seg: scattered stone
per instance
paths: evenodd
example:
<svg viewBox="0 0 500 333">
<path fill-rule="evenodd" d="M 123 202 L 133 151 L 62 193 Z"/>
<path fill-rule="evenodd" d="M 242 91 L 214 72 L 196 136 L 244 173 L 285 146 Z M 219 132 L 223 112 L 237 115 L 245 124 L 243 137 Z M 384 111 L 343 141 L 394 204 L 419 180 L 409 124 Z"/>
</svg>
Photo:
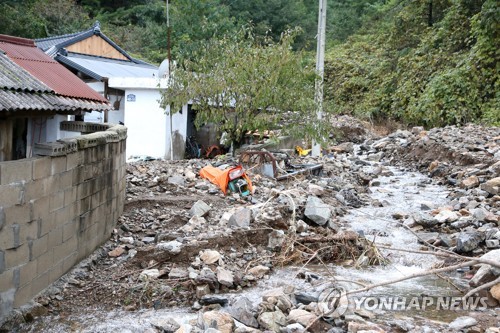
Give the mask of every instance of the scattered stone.
<svg viewBox="0 0 500 333">
<path fill-rule="evenodd" d="M 212 250 L 205 250 L 200 253 L 200 259 L 206 264 L 213 264 L 217 262 L 221 259 L 221 255 L 218 251 Z"/>
<path fill-rule="evenodd" d="M 180 329 L 181 326 L 175 319 L 171 318 L 161 319 L 163 318 L 156 318 L 151 321 L 151 325 L 163 332 L 175 332 Z"/>
<path fill-rule="evenodd" d="M 280 311 L 276 311 L 272 312 L 265 312 L 259 315 L 257 319 L 258 322 L 263 329 L 268 330 L 275 332 L 280 332 L 281 328 L 285 326 L 286 324 L 286 316 Z"/>
<path fill-rule="evenodd" d="M 290 323 L 298 323 L 305 327 L 309 326 L 310 324 L 316 320 L 317 316 L 314 314 L 304 310 L 300 309 L 295 309 L 291 310 L 287 318 L 287 322 Z"/>
<path fill-rule="evenodd" d="M 253 327 L 254 328 L 258 328 L 259 325 L 254 313 L 251 301 L 246 297 L 240 297 L 234 302 L 228 311 L 232 316 L 233 318 L 247 326 Z"/>
<path fill-rule="evenodd" d="M 457 318 L 450 323 L 449 323 L 448 327 L 451 329 L 455 331 L 459 331 L 468 327 L 469 327 L 473 326 L 477 324 L 477 320 L 471 317 L 466 316 L 462 316 Z"/>
<path fill-rule="evenodd" d="M 198 285 L 196 288 L 196 295 L 199 299 L 206 295 L 210 294 L 210 288 L 207 283 L 203 285 Z"/>
<path fill-rule="evenodd" d="M 481 189 L 487 192 L 492 195 L 495 195 L 500 193 L 500 177 L 496 177 L 496 178 L 491 179 L 486 182 L 483 185 L 482 183 Z"/>
<path fill-rule="evenodd" d="M 314 196 L 309 196 L 307 199 L 304 215 L 315 223 L 319 225 L 323 225 L 327 223 L 330 218 L 331 214 L 331 210 L 330 206 L 326 204 L 320 199 Z"/>
<path fill-rule="evenodd" d="M 411 215 L 416 224 L 420 225 L 424 227 L 432 227 L 438 224 L 438 221 L 428 214 L 426 213 L 418 212 Z"/>
<path fill-rule="evenodd" d="M 465 253 L 470 252 L 476 249 L 485 239 L 484 233 L 480 232 L 464 232 L 460 233 L 457 239 L 456 252 L 461 253 Z"/>
<path fill-rule="evenodd" d="M 259 265 L 248 270 L 248 273 L 252 274 L 255 277 L 260 279 L 270 271 L 270 268 L 265 266 Z"/>
<path fill-rule="evenodd" d="M 479 186 L 480 182 L 478 177 L 476 176 L 470 176 L 462 181 L 461 186 L 462 188 L 469 189 Z"/>
<path fill-rule="evenodd" d="M 232 287 L 234 282 L 234 280 L 233 273 L 230 271 L 221 267 L 217 267 L 217 278 L 219 283 L 228 287 Z"/>
<path fill-rule="evenodd" d="M 170 177 L 169 177 L 167 181 L 170 184 L 181 186 L 183 186 L 183 188 L 186 184 L 184 177 L 183 177 L 179 175 L 175 175 Z"/>
<path fill-rule="evenodd" d="M 457 221 L 459 217 L 457 213 L 446 209 L 441 211 L 433 218 L 439 223 L 452 222 Z"/>
<path fill-rule="evenodd" d="M 117 247 L 113 250 L 109 252 L 108 251 L 108 256 L 111 257 L 118 257 L 125 253 L 126 251 L 124 247 L 118 246 L 120 247 Z"/>
<path fill-rule="evenodd" d="M 189 211 L 189 215 L 192 217 L 193 216 L 197 216 L 202 217 L 206 215 L 211 209 L 211 207 L 203 201 L 202 200 L 198 200 L 191 208 Z"/>
<path fill-rule="evenodd" d="M 145 281 L 151 279 L 155 279 L 159 277 L 160 275 L 160 271 L 157 269 L 149 269 L 142 271 L 139 276 L 139 279 L 143 281 Z"/>
<path fill-rule="evenodd" d="M 498 301 L 500 302 L 500 283 L 495 284 L 490 290 L 491 295 Z"/>
<path fill-rule="evenodd" d="M 232 226 L 240 228 L 248 228 L 250 225 L 252 221 L 252 211 L 247 208 L 243 208 L 238 210 L 229 218 L 229 226 Z"/>
<path fill-rule="evenodd" d="M 485 241 L 486 245 L 486 247 L 492 249 L 492 248 L 496 248 L 500 247 L 500 240 L 496 239 L 489 239 Z"/>
<path fill-rule="evenodd" d="M 229 314 L 221 312 L 215 311 L 209 311 L 202 314 L 202 316 L 207 328 L 210 327 L 215 328 L 222 333 L 232 333 L 235 326 L 233 318 Z"/>
<path fill-rule="evenodd" d="M 268 243 L 268 248 L 272 249 L 273 250 L 280 249 L 285 240 L 285 234 L 283 230 L 274 230 L 269 234 Z"/>
<path fill-rule="evenodd" d="M 315 184 L 308 184 L 308 186 L 307 190 L 308 194 L 319 197 L 325 194 L 326 191 L 324 187 L 319 186 Z"/>
<path fill-rule="evenodd" d="M 304 333 L 305 331 L 305 327 L 298 323 L 294 323 L 286 326 L 286 333 Z"/>
<path fill-rule="evenodd" d="M 183 279 L 188 277 L 189 276 L 189 272 L 184 268 L 178 267 L 176 267 L 171 269 L 168 275 L 169 279 Z"/>
<path fill-rule="evenodd" d="M 182 243 L 175 240 L 171 241 L 158 243 L 155 248 L 158 250 L 162 251 L 166 251 L 173 254 L 178 254 L 180 253 L 183 246 L 183 244 Z"/>
</svg>

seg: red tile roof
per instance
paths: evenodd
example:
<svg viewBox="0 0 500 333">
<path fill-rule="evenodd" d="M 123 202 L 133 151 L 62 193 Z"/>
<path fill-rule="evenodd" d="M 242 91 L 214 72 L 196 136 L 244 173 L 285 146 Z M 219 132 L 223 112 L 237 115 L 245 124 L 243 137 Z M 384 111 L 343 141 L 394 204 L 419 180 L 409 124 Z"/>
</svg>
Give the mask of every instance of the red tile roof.
<svg viewBox="0 0 500 333">
<path fill-rule="evenodd" d="M 9 58 L 53 90 L 57 94 L 67 97 L 80 98 L 107 103 L 108 101 L 67 69 L 56 61 L 51 58 L 42 51 L 36 47 L 33 40 L 22 38 L 3 35 L 0 34 L 0 51 L 4 51 Z"/>
</svg>

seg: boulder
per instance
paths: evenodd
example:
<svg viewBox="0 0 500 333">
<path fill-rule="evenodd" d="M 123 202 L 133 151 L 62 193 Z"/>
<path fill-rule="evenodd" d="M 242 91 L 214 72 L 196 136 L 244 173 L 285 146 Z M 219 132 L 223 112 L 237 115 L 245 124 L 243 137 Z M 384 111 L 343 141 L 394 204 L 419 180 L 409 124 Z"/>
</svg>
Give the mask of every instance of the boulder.
<svg viewBox="0 0 500 333">
<path fill-rule="evenodd" d="M 265 329 L 265 330 L 269 330 L 275 332 L 280 332 L 281 328 L 285 326 L 286 324 L 286 316 L 280 311 L 276 311 L 272 312 L 265 312 L 259 315 L 258 319 L 257 320 L 261 327 Z"/>
<path fill-rule="evenodd" d="M 219 283 L 228 287 L 232 287 L 233 285 L 234 280 L 233 273 L 230 271 L 226 269 L 221 267 L 217 267 L 217 279 Z"/>
<path fill-rule="evenodd" d="M 192 217 L 193 216 L 199 216 L 201 217 L 206 215 L 211 209 L 211 207 L 203 201 L 202 200 L 198 200 L 191 208 L 189 211 L 189 215 Z"/>
<path fill-rule="evenodd" d="M 218 329 L 222 333 L 232 333 L 234 329 L 235 325 L 233 318 L 228 313 L 224 313 L 216 311 L 210 311 L 203 313 L 202 317 L 204 321 L 207 328 L 209 327 Z"/>
<path fill-rule="evenodd" d="M 475 231 L 477 232 L 466 232 L 460 233 L 457 239 L 456 252 L 461 253 L 465 253 L 470 252 L 476 249 L 485 239 L 484 233 Z"/>
<path fill-rule="evenodd" d="M 233 318 L 247 326 L 258 328 L 259 324 L 254 314 L 253 307 L 251 301 L 246 297 L 240 297 L 232 304 L 228 311 L 232 316 Z"/>
<path fill-rule="evenodd" d="M 249 208 L 243 208 L 238 210 L 233 214 L 231 216 L 229 219 L 229 226 L 232 226 L 241 228 L 245 228 L 249 227 L 251 222 L 252 222 L 252 212 Z"/>
<path fill-rule="evenodd" d="M 330 206 L 326 204 L 320 199 L 314 196 L 309 196 L 307 199 L 304 215 L 315 223 L 319 225 L 325 225 L 330 218 L 331 214 L 331 210 Z"/>
</svg>

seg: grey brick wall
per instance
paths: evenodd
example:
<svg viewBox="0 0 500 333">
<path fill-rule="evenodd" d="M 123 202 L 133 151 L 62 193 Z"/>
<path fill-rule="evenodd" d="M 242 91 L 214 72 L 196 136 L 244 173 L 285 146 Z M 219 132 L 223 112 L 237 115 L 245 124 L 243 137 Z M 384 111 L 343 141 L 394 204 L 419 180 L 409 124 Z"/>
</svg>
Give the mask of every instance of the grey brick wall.
<svg viewBox="0 0 500 333">
<path fill-rule="evenodd" d="M 68 271 L 71 267 L 94 251 L 101 244 L 109 238 L 118 218 L 122 214 L 125 197 L 125 158 L 126 128 L 122 126 L 114 126 L 105 131 L 84 135 L 69 140 L 67 153 L 8 162 L 0 162 L 0 324 L 12 309 L 23 305 Z M 50 144 L 44 144 L 45 152 L 50 150 Z"/>
</svg>

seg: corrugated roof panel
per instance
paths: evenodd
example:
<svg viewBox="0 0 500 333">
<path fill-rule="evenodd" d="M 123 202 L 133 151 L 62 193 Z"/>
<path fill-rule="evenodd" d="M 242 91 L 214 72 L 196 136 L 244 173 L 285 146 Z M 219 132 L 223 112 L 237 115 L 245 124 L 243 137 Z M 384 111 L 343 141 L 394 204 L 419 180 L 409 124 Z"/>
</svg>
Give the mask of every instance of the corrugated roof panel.
<svg viewBox="0 0 500 333">
<path fill-rule="evenodd" d="M 24 45 L 14 44 L 8 42 L 4 42 L 0 35 L 0 49 L 6 52 L 8 57 L 52 89 L 58 94 L 70 97 L 84 98 L 102 102 L 107 102 L 107 100 L 91 88 L 67 69 L 34 46 L 32 47 Z"/>
<path fill-rule="evenodd" d="M 12 111 L 29 110 L 52 111 L 59 111 L 62 109 L 58 106 L 55 105 L 51 102 L 52 98 L 44 96 L 46 94 L 35 94 L 28 92 L 20 92 L 5 90 L 0 90 L 0 111 Z"/>
<path fill-rule="evenodd" d="M 11 61 L 6 55 L 0 53 L 0 88 L 3 88 L 17 90 L 23 90 L 41 92 L 52 92 L 51 89 L 34 78 L 27 72 L 22 68 L 16 64 Z"/>
<path fill-rule="evenodd" d="M 28 110 L 69 112 L 78 110 L 87 111 L 103 111 L 110 108 L 102 103 L 97 103 L 93 101 L 72 98 L 46 93 L 39 93 L 23 92 L 8 90 L 0 90 L 0 111 L 15 111 Z"/>
<path fill-rule="evenodd" d="M 158 75 L 158 68 L 147 64 L 136 64 L 129 62 L 115 60 L 115 61 L 98 57 L 66 56 L 65 58 L 76 64 L 89 70 L 103 77 L 148 77 L 150 78 Z"/>
</svg>

